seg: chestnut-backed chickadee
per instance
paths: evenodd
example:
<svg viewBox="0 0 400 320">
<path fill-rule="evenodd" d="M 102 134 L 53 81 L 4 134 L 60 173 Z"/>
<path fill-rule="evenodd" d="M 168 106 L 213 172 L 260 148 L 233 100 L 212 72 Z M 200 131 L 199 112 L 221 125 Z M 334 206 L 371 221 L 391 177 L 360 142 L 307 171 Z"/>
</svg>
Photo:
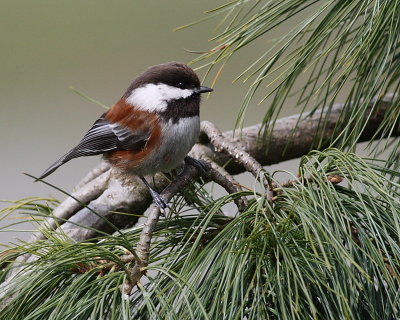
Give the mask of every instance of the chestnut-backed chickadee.
<svg viewBox="0 0 400 320">
<path fill-rule="evenodd" d="M 179 166 L 184 160 L 189 161 L 193 164 L 194 159 L 188 159 L 187 154 L 198 139 L 200 125 L 199 116 L 200 94 L 213 91 L 210 87 L 201 86 L 199 79 L 193 70 L 185 64 L 173 62 L 150 67 L 137 77 L 128 88 L 120 100 L 115 104 L 96 121 L 77 146 L 62 157 L 47 169 L 38 179 L 42 179 L 49 175 L 66 162 L 77 157 L 103 154 L 104 158 L 114 167 L 139 176 L 148 188 L 156 204 L 162 209 L 167 206 L 161 197 L 152 189 L 144 178 L 145 175 L 152 175 L 158 172 L 167 172 Z"/>
</svg>

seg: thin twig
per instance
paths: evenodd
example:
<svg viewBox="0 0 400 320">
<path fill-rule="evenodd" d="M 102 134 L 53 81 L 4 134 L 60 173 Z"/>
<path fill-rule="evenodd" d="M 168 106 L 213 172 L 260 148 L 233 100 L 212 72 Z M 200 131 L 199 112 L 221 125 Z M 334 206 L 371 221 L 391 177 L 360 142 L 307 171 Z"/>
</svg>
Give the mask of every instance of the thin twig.
<svg viewBox="0 0 400 320">
<path fill-rule="evenodd" d="M 149 260 L 151 242 L 154 230 L 161 214 L 161 209 L 153 204 L 150 210 L 146 221 L 143 227 L 136 250 L 136 252 L 138 259 L 133 267 L 129 272 L 128 278 L 124 285 L 122 290 L 124 294 L 129 295 L 132 289 L 144 274 Z M 187 185 L 195 178 L 199 175 L 198 170 L 192 166 L 185 166 L 182 172 L 177 176 L 175 180 L 166 187 L 161 194 L 160 194 L 167 203 L 171 200 L 174 195 Z"/>
<path fill-rule="evenodd" d="M 272 182 L 273 189 L 271 190 L 276 194 L 282 194 L 283 188 L 291 188 L 297 186 L 295 185 L 303 184 L 301 185 L 306 186 L 317 180 L 313 177 L 304 177 L 297 179 L 289 180 L 281 184 L 275 183 L 277 182 Z M 338 184 L 342 182 L 344 178 L 342 176 L 338 175 L 327 175 L 326 177 L 326 181 L 331 183 L 334 184 Z M 272 201 L 276 201 L 277 200 L 277 196 L 272 197 Z"/>
<path fill-rule="evenodd" d="M 260 176 L 260 173 L 264 170 L 260 163 L 256 160 L 247 152 L 240 148 L 233 142 L 228 140 L 216 126 L 212 122 L 208 121 L 201 121 L 201 131 L 207 135 L 211 142 L 214 146 L 217 152 L 223 152 L 229 155 L 237 162 L 243 166 L 247 171 L 252 173 L 256 178 Z"/>
<path fill-rule="evenodd" d="M 210 179 L 218 184 L 224 188 L 229 194 L 233 194 L 241 191 L 241 189 L 238 185 L 240 184 L 234 184 L 235 180 L 233 178 L 229 180 L 230 175 L 226 176 L 222 174 L 219 170 L 217 170 L 213 167 L 211 167 L 209 172 L 210 178 Z M 245 197 L 241 196 L 234 199 L 234 201 L 238 208 L 239 212 L 244 212 L 248 204 L 247 200 Z M 214 164 L 217 166 L 219 165 Z"/>
<path fill-rule="evenodd" d="M 275 182 L 272 183 L 273 189 L 274 187 L 273 191 L 278 191 L 283 188 L 289 188 L 301 183 L 301 184 L 306 185 L 307 185 L 311 182 L 315 181 L 315 177 L 303 177 L 305 178 L 289 180 L 281 184 L 279 184 Z M 342 176 L 338 175 L 327 175 L 326 177 L 326 181 L 328 181 L 334 184 L 337 184 L 342 182 L 344 178 Z"/>
<path fill-rule="evenodd" d="M 71 270 L 72 272 L 81 274 L 86 273 L 94 269 L 98 270 L 100 274 L 105 274 L 105 272 L 110 270 L 113 269 L 119 269 L 120 264 L 116 262 L 106 262 L 109 260 L 101 259 L 95 259 L 93 262 L 74 265 Z M 132 262 L 136 259 L 135 255 L 131 254 L 126 254 L 118 257 L 119 261 L 124 264 L 127 264 Z"/>
<path fill-rule="evenodd" d="M 235 142 L 231 141 L 225 136 L 222 133 L 212 122 L 208 121 L 201 121 L 201 129 L 202 133 L 206 134 L 212 144 L 215 148 L 215 152 L 223 152 L 227 154 L 246 169 L 249 172 L 253 174 L 256 179 L 263 178 L 264 173 L 266 178 L 263 182 L 264 186 L 266 190 L 267 198 L 270 202 L 273 196 L 271 191 L 272 189 L 270 182 L 269 176 L 266 171 L 256 159 L 243 149 L 238 147 L 238 146 Z"/>
</svg>

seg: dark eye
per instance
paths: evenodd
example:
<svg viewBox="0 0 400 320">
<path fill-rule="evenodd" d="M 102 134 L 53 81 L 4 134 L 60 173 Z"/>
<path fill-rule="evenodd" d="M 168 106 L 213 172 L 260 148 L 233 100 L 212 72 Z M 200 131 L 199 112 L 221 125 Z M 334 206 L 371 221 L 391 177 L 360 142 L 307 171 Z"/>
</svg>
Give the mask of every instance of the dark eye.
<svg viewBox="0 0 400 320">
<path fill-rule="evenodd" d="M 178 82 L 180 83 L 177 83 L 176 87 L 181 88 L 181 89 L 185 88 L 185 84 L 182 82 Z"/>
</svg>

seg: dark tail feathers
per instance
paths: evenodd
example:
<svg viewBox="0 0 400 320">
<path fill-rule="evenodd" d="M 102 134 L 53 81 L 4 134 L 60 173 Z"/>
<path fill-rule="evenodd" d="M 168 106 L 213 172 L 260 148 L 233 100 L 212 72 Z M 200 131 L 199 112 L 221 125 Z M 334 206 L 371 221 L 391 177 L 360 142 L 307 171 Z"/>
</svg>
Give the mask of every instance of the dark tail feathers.
<svg viewBox="0 0 400 320">
<path fill-rule="evenodd" d="M 36 180 L 35 181 L 35 182 L 39 180 L 39 179 L 43 179 L 52 173 L 62 165 L 68 161 L 71 160 L 67 158 L 68 154 L 62 157 L 54 163 L 47 169 L 43 172 L 41 176 Z"/>
</svg>

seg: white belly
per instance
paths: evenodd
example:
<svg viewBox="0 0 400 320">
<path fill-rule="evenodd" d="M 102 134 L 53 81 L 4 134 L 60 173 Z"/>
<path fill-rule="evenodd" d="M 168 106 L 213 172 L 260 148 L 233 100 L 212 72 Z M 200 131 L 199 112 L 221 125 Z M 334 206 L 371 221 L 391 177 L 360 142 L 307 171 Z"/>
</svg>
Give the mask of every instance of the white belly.
<svg viewBox="0 0 400 320">
<path fill-rule="evenodd" d="M 162 140 L 155 150 L 140 164 L 140 168 L 137 168 L 138 173 L 142 175 L 147 175 L 154 174 L 157 172 L 168 172 L 182 164 L 183 160 L 196 142 L 198 138 L 200 129 L 200 121 L 198 116 L 192 117 L 183 118 L 176 123 L 173 123 L 171 119 L 162 129 Z"/>
</svg>

